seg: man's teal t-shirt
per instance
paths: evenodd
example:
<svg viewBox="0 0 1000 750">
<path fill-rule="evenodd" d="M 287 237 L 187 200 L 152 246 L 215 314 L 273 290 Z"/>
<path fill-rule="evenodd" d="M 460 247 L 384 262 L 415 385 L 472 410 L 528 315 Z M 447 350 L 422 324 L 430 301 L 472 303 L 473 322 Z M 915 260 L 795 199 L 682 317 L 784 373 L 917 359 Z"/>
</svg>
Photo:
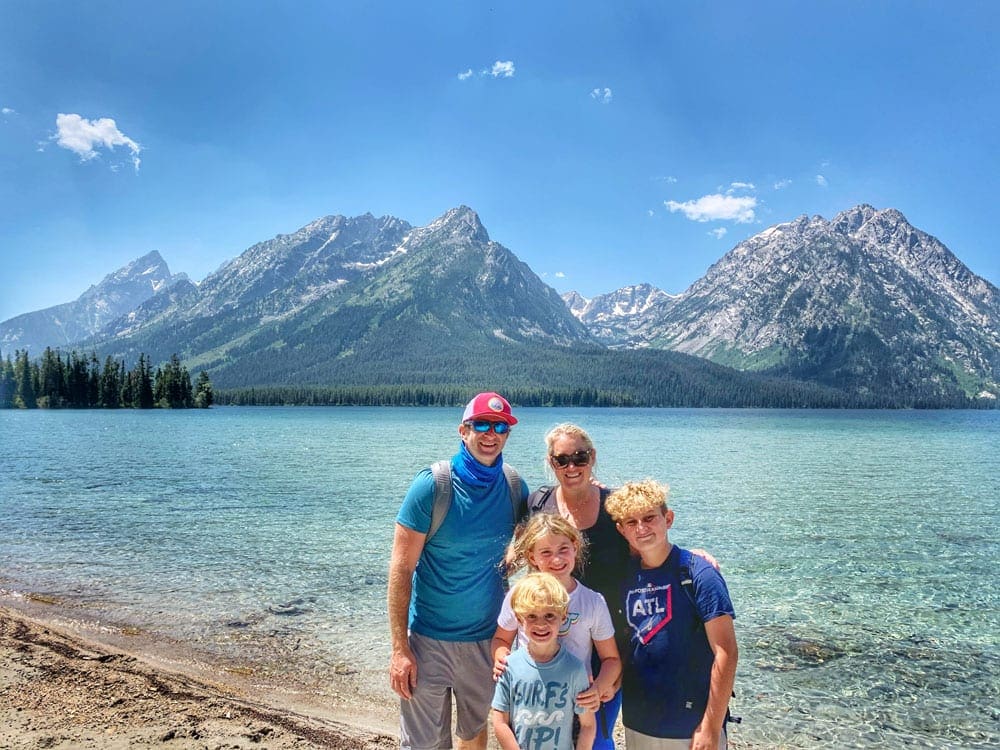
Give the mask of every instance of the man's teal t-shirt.
<svg viewBox="0 0 1000 750">
<path fill-rule="evenodd" d="M 499 565 L 511 536 L 515 522 L 508 486 L 502 475 L 489 489 L 470 487 L 452 472 L 452 501 L 448 513 L 440 527 L 426 544 L 414 573 L 409 614 L 409 630 L 428 637 L 445 641 L 478 641 L 492 638 L 504 593 L 504 578 Z M 435 485 L 431 470 L 425 469 L 418 473 L 407 492 L 396 519 L 402 526 L 426 534 L 430 526 Z M 522 480 L 522 498 L 526 500 L 528 489 Z"/>
</svg>

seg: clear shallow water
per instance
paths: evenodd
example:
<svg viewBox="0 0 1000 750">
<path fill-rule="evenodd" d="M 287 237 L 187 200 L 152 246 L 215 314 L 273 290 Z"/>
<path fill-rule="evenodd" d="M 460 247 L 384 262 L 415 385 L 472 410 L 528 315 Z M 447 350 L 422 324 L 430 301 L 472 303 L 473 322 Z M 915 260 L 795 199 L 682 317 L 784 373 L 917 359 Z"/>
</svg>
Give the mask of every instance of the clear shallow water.
<svg viewBox="0 0 1000 750">
<path fill-rule="evenodd" d="M 683 545 L 707 547 L 720 559 L 737 607 L 741 657 L 734 711 L 745 718 L 736 735 L 746 741 L 783 747 L 991 747 L 1000 742 L 1000 606 L 997 529 L 1000 510 L 1000 413 L 523 409 L 505 455 L 534 487 L 544 480 L 542 434 L 556 422 L 570 420 L 588 427 L 599 448 L 598 474 L 608 485 L 649 475 L 670 483 L 677 519 L 671 539 Z M 206 412 L 0 412 L 0 590 L 55 596 L 104 621 L 126 623 L 179 639 L 224 658 L 319 681 L 345 664 L 383 675 L 388 653 L 384 606 L 387 561 L 395 512 L 414 471 L 456 448 L 457 409 L 219 408 Z"/>
</svg>

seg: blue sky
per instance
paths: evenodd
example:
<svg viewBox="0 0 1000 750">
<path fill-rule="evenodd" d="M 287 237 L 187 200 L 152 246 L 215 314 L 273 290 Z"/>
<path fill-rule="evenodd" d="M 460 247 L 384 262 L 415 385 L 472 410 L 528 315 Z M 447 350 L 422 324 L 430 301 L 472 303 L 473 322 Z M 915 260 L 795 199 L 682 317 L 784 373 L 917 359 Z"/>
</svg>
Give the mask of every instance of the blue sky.
<svg viewBox="0 0 1000 750">
<path fill-rule="evenodd" d="M 254 2 L 84 3 L 0 0 L 0 320 L 73 299 L 107 273 L 152 250 L 197 281 L 250 246 L 325 215 L 390 214 L 421 226 L 461 203 L 478 211 L 488 231 L 560 292 L 576 289 L 588 297 L 641 281 L 680 293 L 741 239 L 802 214 L 831 216 L 860 203 L 899 208 L 914 225 L 938 237 L 975 272 L 998 285 L 1000 262 L 995 229 L 1000 166 L 1000 66 L 994 47 L 1000 4 L 993 2 L 766 2 L 544 2 L 514 3 Z"/>
</svg>

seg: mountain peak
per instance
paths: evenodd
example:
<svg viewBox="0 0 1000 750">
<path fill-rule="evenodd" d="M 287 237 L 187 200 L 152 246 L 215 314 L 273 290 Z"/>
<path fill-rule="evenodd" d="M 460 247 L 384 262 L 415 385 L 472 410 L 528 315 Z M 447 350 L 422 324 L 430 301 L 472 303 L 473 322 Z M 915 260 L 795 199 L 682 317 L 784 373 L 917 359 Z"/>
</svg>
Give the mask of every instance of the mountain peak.
<svg viewBox="0 0 1000 750">
<path fill-rule="evenodd" d="M 97 284 L 91 286 L 74 301 L 18 316 L 0 324 L 0 342 L 5 350 L 20 348 L 36 353 L 48 346 L 61 347 L 80 341 L 96 333 L 105 325 L 138 306 L 178 280 L 178 276 L 172 275 L 158 251 L 153 250 L 107 275 Z"/>
<path fill-rule="evenodd" d="M 851 235 L 856 233 L 868 224 L 875 224 L 886 229 L 898 227 L 912 228 L 904 215 L 897 208 L 877 209 L 868 204 L 861 204 L 836 215 L 830 223 L 834 230 L 843 234 Z"/>
<path fill-rule="evenodd" d="M 448 211 L 429 225 L 427 229 L 431 231 L 444 231 L 453 236 L 458 236 L 485 243 L 491 242 L 487 231 L 476 212 L 467 206 L 461 205 Z"/>
<path fill-rule="evenodd" d="M 169 277 L 169 269 L 165 261 L 157 250 L 152 250 L 146 254 L 132 261 L 105 277 L 102 283 L 135 275 L 147 275 L 154 272 L 162 272 Z"/>
</svg>

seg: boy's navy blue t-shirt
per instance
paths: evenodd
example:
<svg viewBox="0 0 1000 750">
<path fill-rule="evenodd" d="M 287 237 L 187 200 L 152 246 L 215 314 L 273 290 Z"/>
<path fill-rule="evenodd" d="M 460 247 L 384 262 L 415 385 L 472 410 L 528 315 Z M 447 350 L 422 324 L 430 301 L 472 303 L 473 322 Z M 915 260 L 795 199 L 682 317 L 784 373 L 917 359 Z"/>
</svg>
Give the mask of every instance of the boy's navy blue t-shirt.
<svg viewBox="0 0 1000 750">
<path fill-rule="evenodd" d="M 642 569 L 638 561 L 633 561 L 622 591 L 623 611 L 628 624 L 627 645 L 623 652 L 623 722 L 626 727 L 650 736 L 675 739 L 690 738 L 701 721 L 707 704 L 711 672 L 714 656 L 709 646 L 703 623 L 722 615 L 736 616 L 722 575 L 701 557 L 693 556 L 690 563 L 697 602 L 697 611 L 681 586 L 680 549 L 674 546 L 665 562 L 655 569 Z"/>
</svg>

